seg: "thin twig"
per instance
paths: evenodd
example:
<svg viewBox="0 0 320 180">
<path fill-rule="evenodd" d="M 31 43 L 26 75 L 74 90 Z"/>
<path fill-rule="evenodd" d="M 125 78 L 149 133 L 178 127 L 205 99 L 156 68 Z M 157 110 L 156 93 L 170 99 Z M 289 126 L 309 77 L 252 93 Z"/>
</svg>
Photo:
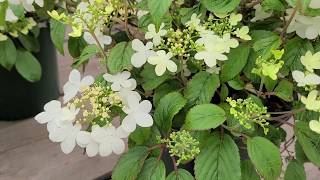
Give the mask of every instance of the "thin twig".
<svg viewBox="0 0 320 180">
<path fill-rule="evenodd" d="M 291 23 L 297 12 L 300 8 L 301 4 L 301 0 L 297 0 L 296 3 L 296 5 L 289 19 L 286 23 L 281 33 L 281 37 L 282 43 L 285 42 L 285 36 L 288 28 Z"/>
</svg>

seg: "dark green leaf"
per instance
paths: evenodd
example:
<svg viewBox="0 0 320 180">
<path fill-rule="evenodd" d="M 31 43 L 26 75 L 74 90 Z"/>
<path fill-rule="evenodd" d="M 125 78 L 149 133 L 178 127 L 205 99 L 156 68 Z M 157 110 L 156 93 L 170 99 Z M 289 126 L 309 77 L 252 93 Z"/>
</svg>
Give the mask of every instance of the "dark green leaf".
<svg viewBox="0 0 320 180">
<path fill-rule="evenodd" d="M 84 37 L 69 37 L 68 42 L 68 50 L 70 55 L 74 58 L 76 58 L 80 56 L 82 51 L 83 51 L 83 50 L 87 45 L 86 41 L 82 38 Z"/>
<path fill-rule="evenodd" d="M 261 4 L 261 7 L 262 5 L 264 11 L 285 11 L 286 9 L 286 8 L 282 2 L 281 0 L 263 0 Z"/>
<path fill-rule="evenodd" d="M 140 173 L 137 179 L 142 180 L 165 180 L 166 172 L 165 166 L 163 161 L 161 160 L 157 160 L 157 158 L 150 158 L 146 160 Z"/>
<path fill-rule="evenodd" d="M 35 82 L 40 80 L 42 71 L 41 70 L 41 66 L 37 59 L 29 52 L 24 50 L 18 50 L 17 53 L 17 58 L 15 66 L 20 75 L 30 82 Z"/>
<path fill-rule="evenodd" d="M 173 81 L 169 81 L 161 85 L 154 91 L 153 102 L 153 103 L 156 108 L 161 98 L 165 96 L 167 94 L 171 92 L 178 91 L 181 87 L 180 83 L 178 82 L 180 81 L 172 80 Z"/>
<path fill-rule="evenodd" d="M 286 80 L 282 80 L 275 89 L 274 91 L 276 96 L 284 100 L 289 102 L 293 100 L 293 84 L 290 82 Z"/>
<path fill-rule="evenodd" d="M 99 52 L 99 48 L 95 45 L 89 45 L 85 47 L 81 53 L 81 55 L 77 58 L 75 60 L 73 64 L 73 67 L 77 68 L 78 67 L 82 65 L 82 64 L 87 62 L 88 60 L 94 56 Z"/>
<path fill-rule="evenodd" d="M 120 42 L 122 43 L 118 43 L 115 47 L 111 49 L 109 56 L 107 59 L 107 65 L 110 71 L 110 73 L 115 73 L 120 72 L 126 69 L 130 69 L 132 67 L 131 62 L 131 56 L 132 56 L 134 52 L 131 46 L 131 42 Z"/>
<path fill-rule="evenodd" d="M 172 2 L 172 0 L 148 0 L 148 7 L 151 15 L 154 22 L 159 28 L 161 21 L 162 18 L 168 11 Z"/>
<path fill-rule="evenodd" d="M 211 74 L 207 72 L 202 71 L 193 76 L 193 78 L 189 81 L 185 90 L 184 93 L 185 96 L 188 101 L 188 107 L 193 106 L 191 105 L 198 104 L 209 103 L 211 100 L 216 90 L 220 85 L 219 79 L 218 75 L 214 74 Z"/>
<path fill-rule="evenodd" d="M 208 139 L 200 150 L 200 154 L 196 157 L 195 164 L 195 175 L 196 179 L 201 180 L 240 180 L 241 178 L 240 158 L 239 151 L 237 146 L 230 136 L 226 134 L 216 133 Z"/>
<path fill-rule="evenodd" d="M 63 56 L 64 54 L 64 45 L 65 29 L 65 25 L 57 20 L 51 19 L 50 22 L 50 35 L 53 43 L 58 50 Z"/>
<path fill-rule="evenodd" d="M 5 68 L 8 70 L 12 70 L 11 69 L 14 65 L 16 61 L 17 51 L 16 53 L 16 48 L 14 44 L 11 39 L 8 38 L 6 41 L 0 41 L 0 64 Z"/>
<path fill-rule="evenodd" d="M 20 33 L 18 38 L 21 43 L 26 50 L 33 52 L 39 52 L 40 50 L 40 45 L 37 37 L 34 36 L 30 34 L 27 35 L 21 34 Z"/>
<path fill-rule="evenodd" d="M 167 72 L 166 72 L 161 76 L 157 76 L 155 73 L 155 67 L 149 64 L 145 64 L 147 65 L 144 65 L 144 69 L 142 70 L 140 75 L 142 76 L 143 80 L 142 86 L 145 91 L 149 91 L 154 89 L 156 88 L 164 82 L 170 78 L 170 74 Z"/>
<path fill-rule="evenodd" d="M 281 44 L 280 37 L 276 33 L 268 31 L 262 30 L 255 30 L 257 31 L 252 31 L 251 34 L 253 41 L 253 49 L 256 51 L 257 55 L 262 57 L 263 59 L 267 59 L 271 57 L 272 55 L 272 50 L 274 50 L 278 48 Z"/>
<path fill-rule="evenodd" d="M 158 105 L 156 109 L 155 108 L 154 118 L 155 122 L 158 127 L 162 132 L 167 133 L 171 130 L 172 122 L 173 117 L 185 106 L 186 102 L 184 98 L 180 93 L 176 92 L 173 92 L 166 95 L 161 99 L 160 100 Z"/>
<path fill-rule="evenodd" d="M 234 10 L 240 4 L 240 0 L 201 0 L 200 2 L 210 11 L 216 13 L 222 13 L 222 14 L 230 12 Z"/>
<path fill-rule="evenodd" d="M 112 175 L 112 179 L 115 180 L 133 180 L 137 178 L 143 166 L 144 162 L 147 157 L 148 153 L 148 148 L 143 146 L 137 146 L 135 147 L 129 150 L 129 151 L 121 156 L 114 169 Z"/>
<path fill-rule="evenodd" d="M 189 173 L 191 172 L 189 172 L 184 169 L 178 169 L 177 172 L 174 171 L 169 174 L 166 180 L 194 180 L 194 177 Z"/>
<path fill-rule="evenodd" d="M 303 164 L 302 164 L 297 161 L 294 160 L 290 161 L 288 165 L 285 173 L 284 180 L 306 180 L 306 175 Z"/>
<path fill-rule="evenodd" d="M 224 110 L 218 106 L 213 104 L 202 104 L 194 107 L 190 109 L 188 113 L 187 112 L 186 121 L 184 126 L 186 129 L 193 130 L 204 130 L 218 127 L 220 125 L 226 120 L 226 115 Z"/>
<path fill-rule="evenodd" d="M 277 147 L 271 142 L 267 139 L 262 137 L 256 137 L 248 139 L 247 144 L 247 148 L 249 156 L 251 160 L 259 172 L 265 179 L 266 180 L 275 180 L 280 176 L 282 163 L 281 160 L 279 148 Z"/>
<path fill-rule="evenodd" d="M 135 130 L 135 131 L 130 134 L 129 139 L 133 141 L 135 144 L 136 145 L 143 145 L 149 140 L 151 132 L 151 128 L 140 127 L 138 126 Z"/>
<path fill-rule="evenodd" d="M 242 71 L 246 64 L 249 56 L 250 50 L 249 46 L 247 45 L 241 45 L 234 49 L 231 49 L 230 53 L 228 55 L 228 60 L 226 61 L 225 62 L 221 68 L 220 77 L 221 82 L 226 82 L 232 79 Z"/>
</svg>

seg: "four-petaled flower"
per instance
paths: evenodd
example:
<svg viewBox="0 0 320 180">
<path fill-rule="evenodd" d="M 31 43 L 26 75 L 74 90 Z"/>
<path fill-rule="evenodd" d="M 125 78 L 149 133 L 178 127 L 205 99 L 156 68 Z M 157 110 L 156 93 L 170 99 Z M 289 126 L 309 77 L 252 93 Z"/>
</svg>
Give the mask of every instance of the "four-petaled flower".
<svg viewBox="0 0 320 180">
<path fill-rule="evenodd" d="M 112 83 L 111 88 L 114 91 L 119 91 L 123 88 L 128 88 L 135 87 L 136 85 L 136 81 L 134 79 L 130 78 L 131 74 L 131 73 L 127 71 L 123 71 L 113 75 L 107 73 L 103 75 L 104 79 L 107 81 Z"/>
<path fill-rule="evenodd" d="M 296 70 L 294 71 L 292 71 L 292 75 L 293 79 L 297 82 L 297 86 L 302 87 L 308 85 L 319 85 L 320 83 L 320 76 L 319 76 L 316 74 L 312 73 L 308 73 L 306 74 L 300 71 Z"/>
<path fill-rule="evenodd" d="M 310 92 L 307 97 L 303 96 L 301 97 L 301 101 L 304 105 L 305 103 L 306 109 L 314 111 L 319 111 L 320 109 L 320 100 L 318 98 L 318 91 L 316 90 L 314 90 Z"/>
<path fill-rule="evenodd" d="M 155 53 L 152 49 L 153 47 L 153 43 L 151 42 L 147 42 L 147 44 L 145 45 L 138 39 L 134 39 L 132 42 L 132 46 L 133 50 L 137 51 L 137 52 L 133 54 L 131 58 L 131 62 L 133 66 L 138 68 L 145 64 L 148 58 L 155 55 Z"/>
<path fill-rule="evenodd" d="M 69 81 L 63 86 L 64 96 L 63 98 L 64 102 L 65 103 L 69 101 L 76 96 L 78 92 L 83 90 L 88 87 L 94 83 L 94 78 L 91 76 L 85 76 L 82 80 L 81 77 L 80 72 L 77 70 L 75 69 L 71 71 L 69 77 Z"/>
<path fill-rule="evenodd" d="M 170 58 L 174 57 L 172 56 L 174 55 L 170 52 L 167 53 L 163 50 L 161 50 L 156 52 L 157 55 L 156 56 L 152 56 L 148 58 L 148 63 L 154 65 L 156 65 L 155 70 L 155 72 L 157 76 L 162 76 L 165 72 L 167 68 L 170 72 L 176 72 L 177 70 L 177 66 Z"/>
<path fill-rule="evenodd" d="M 103 34 L 100 30 L 100 28 L 96 28 L 94 31 L 94 34 L 98 41 L 101 46 L 107 45 L 111 44 L 112 40 L 113 39 L 109 36 Z M 85 41 L 89 44 L 98 44 L 94 37 L 93 37 L 91 33 L 87 32 L 84 32 L 84 33 L 83 37 Z"/>
<path fill-rule="evenodd" d="M 160 26 L 159 30 L 160 31 L 156 32 L 156 28 L 154 24 L 149 24 L 148 27 L 148 32 L 146 32 L 145 37 L 147 39 L 153 39 L 153 43 L 156 47 L 157 46 L 161 43 L 161 37 L 167 34 L 167 31 L 162 29 L 165 27 L 163 26 L 165 26 L 163 22 Z"/>
<path fill-rule="evenodd" d="M 320 52 L 318 52 L 312 55 L 313 54 L 309 51 L 306 51 L 308 52 L 304 55 L 306 56 L 301 56 L 301 63 L 305 66 L 308 71 L 313 72 L 314 69 L 320 69 Z"/>
</svg>

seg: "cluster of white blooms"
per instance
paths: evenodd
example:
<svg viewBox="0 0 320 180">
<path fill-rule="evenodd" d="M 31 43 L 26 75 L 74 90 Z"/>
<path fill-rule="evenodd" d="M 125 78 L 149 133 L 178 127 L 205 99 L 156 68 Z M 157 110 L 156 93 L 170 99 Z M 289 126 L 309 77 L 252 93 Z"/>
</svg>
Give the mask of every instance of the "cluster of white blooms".
<svg viewBox="0 0 320 180">
<path fill-rule="evenodd" d="M 107 85 L 107 89 L 112 93 L 103 94 L 103 89 L 99 86 L 95 86 L 94 79 L 91 75 L 81 78 L 80 71 L 72 70 L 69 76 L 69 81 L 63 86 L 64 94 L 64 108 L 59 101 L 54 100 L 47 103 L 44 107 L 44 111 L 38 114 L 35 118 L 41 124 L 47 123 L 47 129 L 49 133 L 49 139 L 54 142 L 59 142 L 63 152 L 67 154 L 73 151 L 76 145 L 86 149 L 86 153 L 90 157 L 97 155 L 103 156 L 107 156 L 112 153 L 119 154 L 123 153 L 125 149 L 125 144 L 124 139 L 128 137 L 130 133 L 134 131 L 137 125 L 144 127 L 150 127 L 153 123 L 153 119 L 150 113 L 152 106 L 150 102 L 146 100 L 140 102 L 141 98 L 139 94 L 133 90 L 136 88 L 136 82 L 131 76 L 130 72 L 126 71 L 113 75 L 107 73 L 102 77 L 112 85 Z M 120 126 L 116 127 L 111 123 L 114 118 L 109 115 L 111 110 L 108 105 L 118 105 L 121 104 L 124 106 L 116 106 L 122 108 L 123 112 L 127 114 Z M 85 99 L 92 105 L 92 109 L 88 109 Z M 111 121 L 99 121 L 112 117 Z M 76 97 L 80 94 L 83 96 L 82 99 Z M 99 105 L 99 99 L 103 103 Z M 80 111 L 84 112 L 81 115 Z"/>
<path fill-rule="evenodd" d="M 297 86 L 302 87 L 308 86 L 312 86 L 319 85 L 320 83 L 320 76 L 314 73 L 314 69 L 320 69 L 320 52 L 313 54 L 309 51 L 308 51 L 305 55 L 301 57 L 301 63 L 305 66 L 306 70 L 305 72 L 304 72 L 297 70 L 292 71 L 292 75 L 294 80 L 297 82 Z"/>
<path fill-rule="evenodd" d="M 272 16 L 272 12 L 265 12 L 260 4 L 258 4 L 253 7 L 255 10 L 255 15 L 251 20 L 251 22 L 255 22 L 258 21 L 263 20 Z"/>
<path fill-rule="evenodd" d="M 44 0 L 8 0 L 8 3 L 11 4 L 18 5 L 22 5 L 27 12 L 31 12 L 35 10 L 34 5 L 35 4 L 41 7 L 45 6 L 44 5 Z M 11 8 L 7 8 L 6 13 L 6 20 L 12 22 L 17 21 L 18 19 L 14 14 Z M 5 1 L 7 0 L 0 0 L 0 3 Z"/>
<path fill-rule="evenodd" d="M 195 51 L 194 59 L 199 60 L 203 60 L 209 69 L 209 72 L 219 73 L 219 67 L 217 67 L 217 60 L 224 61 L 228 59 L 225 53 L 229 53 L 231 48 L 236 48 L 239 44 L 238 40 L 232 37 L 232 35 L 244 40 L 251 40 L 251 38 L 248 34 L 250 29 L 246 26 L 238 26 L 239 22 L 243 19 L 241 14 L 230 13 L 232 14 L 225 16 L 221 22 L 214 24 L 215 19 L 209 18 L 207 24 L 202 24 L 199 18 L 200 16 L 196 14 L 192 14 L 191 19 L 185 23 L 186 30 L 182 31 L 178 30 L 176 31 L 164 29 L 165 25 L 163 22 L 157 31 L 155 24 L 148 24 L 148 30 L 145 35 L 145 39 L 153 41 L 145 44 L 136 38 L 132 42 L 132 48 L 136 51 L 131 58 L 131 62 L 134 67 L 140 68 L 147 62 L 152 65 L 155 65 L 155 72 L 157 76 L 162 76 L 167 70 L 173 73 L 177 71 L 177 65 L 173 60 L 174 56 L 189 57 L 189 54 L 183 54 L 191 51 Z M 184 60 L 181 65 L 185 76 L 189 76 L 191 74 Z M 193 34 L 190 33 L 195 33 L 196 40 L 190 39 Z M 231 29 L 227 32 L 223 32 L 219 29 Z M 228 18 L 227 22 L 223 21 L 227 16 Z"/>
<path fill-rule="evenodd" d="M 302 38 L 313 39 L 317 38 L 320 34 L 320 16 L 316 16 L 312 17 L 310 16 L 306 16 L 298 12 L 297 11 L 292 20 L 292 21 L 288 27 L 287 32 L 288 33 L 296 32 L 296 34 Z M 318 8 L 320 3 L 318 0 L 314 0 L 309 4 L 310 8 Z M 291 16 L 294 11 L 294 9 L 287 9 L 287 15 L 284 19 L 289 20 Z"/>
</svg>

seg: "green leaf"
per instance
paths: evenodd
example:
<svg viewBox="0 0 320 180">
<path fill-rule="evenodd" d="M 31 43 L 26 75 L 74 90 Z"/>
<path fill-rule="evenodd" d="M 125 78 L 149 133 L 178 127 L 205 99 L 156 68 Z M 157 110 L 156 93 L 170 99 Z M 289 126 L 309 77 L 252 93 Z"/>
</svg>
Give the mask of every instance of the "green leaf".
<svg viewBox="0 0 320 180">
<path fill-rule="evenodd" d="M 83 51 L 83 50 L 87 45 L 86 41 L 82 38 L 84 37 L 69 37 L 68 42 L 68 50 L 70 55 L 74 58 L 76 58 L 80 56 L 82 51 Z"/>
<path fill-rule="evenodd" d="M 301 59 L 301 56 L 305 55 L 308 50 L 312 52 L 313 52 L 313 48 L 311 43 L 307 40 L 302 39 L 299 37 L 295 37 L 295 38 L 288 40 L 284 48 L 285 50 L 285 52 L 282 58 L 282 59 L 285 63 L 281 69 L 282 70 L 280 70 L 282 74 L 287 75 L 291 72 L 289 71 L 298 70 L 304 71 L 304 67 L 301 62 L 300 57 Z"/>
<path fill-rule="evenodd" d="M 107 59 L 107 65 L 110 71 L 110 73 L 115 73 L 120 72 L 126 69 L 130 69 L 132 67 L 131 62 L 131 56 L 133 55 L 134 51 L 131 46 L 131 42 L 120 42 L 122 43 L 118 43 L 115 47 L 111 49 L 109 56 Z"/>
<path fill-rule="evenodd" d="M 138 126 L 135 130 L 135 131 L 130 134 L 129 139 L 133 141 L 135 144 L 136 145 L 143 145 L 149 140 L 151 132 L 151 128 L 140 127 Z"/>
<path fill-rule="evenodd" d="M 241 45 L 234 49 L 231 49 L 230 53 L 228 55 L 228 60 L 226 61 L 225 62 L 221 68 L 220 74 L 220 78 L 221 82 L 226 82 L 232 79 L 240 73 L 245 66 L 249 57 L 250 49 L 248 45 Z"/>
<path fill-rule="evenodd" d="M 26 50 L 33 52 L 39 52 L 40 50 L 40 45 L 37 37 L 34 36 L 30 34 L 27 35 L 21 34 L 20 33 L 18 38 L 20 42 Z"/>
<path fill-rule="evenodd" d="M 5 20 L 6 14 L 6 10 L 8 7 L 8 2 L 6 1 L 2 2 L 0 4 L 0 26 L 4 26 L 6 22 Z"/>
<path fill-rule="evenodd" d="M 239 151 L 237 146 L 230 136 L 226 134 L 215 133 L 213 136 L 209 137 L 200 150 L 200 154 L 196 157 L 195 164 L 195 175 L 196 179 L 201 180 L 240 180 L 241 176 L 240 159 Z"/>
<path fill-rule="evenodd" d="M 14 44 L 11 39 L 8 38 L 6 41 L 0 41 L 0 64 L 5 68 L 8 70 L 12 70 L 11 69 L 14 65 L 16 61 L 17 51 L 16 53 L 16 48 Z"/>
<path fill-rule="evenodd" d="M 171 5 L 172 1 L 173 0 L 148 0 L 148 7 L 153 20 L 157 27 L 159 27 L 160 26 L 162 17 L 167 13 Z"/>
<path fill-rule="evenodd" d="M 194 180 L 194 177 L 189 173 L 191 172 L 189 172 L 184 169 L 178 169 L 177 172 L 174 171 L 169 174 L 166 180 Z"/>
<path fill-rule="evenodd" d="M 267 59 L 271 57 L 272 55 L 272 50 L 279 48 L 279 47 L 281 44 L 280 36 L 273 32 L 262 30 L 255 30 L 257 31 L 252 31 L 251 33 L 253 44 L 253 48 L 256 52 L 259 57 L 260 55 L 263 59 Z"/>
<path fill-rule="evenodd" d="M 144 162 L 147 157 L 148 153 L 148 148 L 143 146 L 137 146 L 135 147 L 129 150 L 129 151 L 121 156 L 114 169 L 112 175 L 112 179 L 115 180 L 133 180 L 137 178 L 143 166 Z"/>
<path fill-rule="evenodd" d="M 295 154 L 296 160 L 300 162 L 301 163 L 309 162 L 309 161 L 304 152 L 302 148 L 302 147 L 298 141 L 296 141 L 295 144 Z"/>
<path fill-rule="evenodd" d="M 307 122 L 298 121 L 295 125 L 296 125 L 295 132 L 297 136 L 299 142 L 305 154 L 310 161 L 317 166 L 320 167 L 320 155 L 319 157 L 320 151 L 320 138 L 319 134 L 315 133 L 316 132 L 311 131 Z"/>
<path fill-rule="evenodd" d="M 267 91 L 272 92 L 277 84 L 279 82 L 276 80 L 274 80 L 267 76 L 268 77 L 263 77 L 263 81 L 265 86 L 267 90 Z"/>
<path fill-rule="evenodd" d="M 154 89 L 156 88 L 164 82 L 170 78 L 170 74 L 167 72 L 166 72 L 161 76 L 157 76 L 155 73 L 155 67 L 149 64 L 146 64 L 140 74 L 143 78 L 143 81 L 142 86 L 145 91 L 149 91 Z"/>
<path fill-rule="evenodd" d="M 64 54 L 64 45 L 65 29 L 65 25 L 59 21 L 52 19 L 50 21 L 50 35 L 53 43 L 58 50 L 63 56 Z"/>
<path fill-rule="evenodd" d="M 216 90 L 220 85 L 219 79 L 218 75 L 214 74 L 211 74 L 207 72 L 202 71 L 193 76 L 193 78 L 189 81 L 185 90 L 184 93 L 185 96 L 188 101 L 188 107 L 189 107 L 195 104 L 200 104 L 209 103 L 211 100 Z"/>
<path fill-rule="evenodd" d="M 230 87 L 236 90 L 243 90 L 245 86 L 245 83 L 239 78 L 241 77 L 238 77 L 234 79 L 227 82 Z"/>
<path fill-rule="evenodd" d="M 241 162 L 241 180 L 260 180 L 260 178 L 256 171 L 256 170 L 250 160 L 246 160 Z"/>
<path fill-rule="evenodd" d="M 285 80 L 281 80 L 277 87 L 276 87 L 274 91 L 276 96 L 284 100 L 289 102 L 293 100 L 293 84 L 287 80 L 283 79 Z"/>
<path fill-rule="evenodd" d="M 282 2 L 280 1 L 282 0 L 263 0 L 261 4 L 261 7 L 262 5 L 264 11 L 285 11 L 286 9 L 286 8 Z"/>
<path fill-rule="evenodd" d="M 280 155 L 279 148 L 277 147 L 271 142 L 267 139 L 262 137 L 255 137 L 247 140 L 247 146 L 248 154 L 251 160 L 259 172 L 264 178 L 266 180 L 275 180 L 280 176 L 282 163 Z"/>
<path fill-rule="evenodd" d="M 40 80 L 41 78 L 42 71 L 41 70 L 41 66 L 37 59 L 29 52 L 24 50 L 18 50 L 16 59 L 17 58 L 15 66 L 20 75 L 27 80 L 31 82 L 35 82 Z"/>
<path fill-rule="evenodd" d="M 181 23 L 185 24 L 187 22 L 191 19 L 192 14 L 194 14 L 194 13 L 198 15 L 201 15 L 203 17 L 205 16 L 206 8 L 200 4 L 196 4 L 196 5 L 190 8 L 181 8 L 181 11 L 180 9 L 179 13 L 181 17 Z"/>
<path fill-rule="evenodd" d="M 172 124 L 172 120 L 177 113 L 185 106 L 186 102 L 185 98 L 179 93 L 177 92 L 173 92 L 164 96 L 160 101 L 156 109 L 155 108 L 154 119 L 156 124 L 160 130 L 161 131 L 165 133 L 168 133 L 171 129 Z"/>
<path fill-rule="evenodd" d="M 202 104 L 194 107 L 190 109 L 188 113 L 187 112 L 186 121 L 184 126 L 186 129 L 193 130 L 204 130 L 218 127 L 220 125 L 226 120 L 226 115 L 224 110 L 218 106 L 213 104 Z"/>
<path fill-rule="evenodd" d="M 93 44 L 86 46 L 83 50 L 80 56 L 74 60 L 73 67 L 77 68 L 84 63 L 85 63 L 91 58 L 96 55 L 99 51 L 99 49 L 96 44 Z"/>
<path fill-rule="evenodd" d="M 20 19 L 20 18 L 24 16 L 24 8 L 22 4 L 9 4 L 10 9 L 13 11 L 14 15 Z"/>
<path fill-rule="evenodd" d="M 291 160 L 293 161 L 290 161 L 288 165 L 285 173 L 284 180 L 306 180 L 306 175 L 303 164 L 302 164 L 295 160 Z"/>
<path fill-rule="evenodd" d="M 221 102 L 225 101 L 226 97 L 227 98 L 229 94 L 229 90 L 226 84 L 222 84 L 221 87 L 220 94 L 219 92 L 220 100 Z"/>
<path fill-rule="evenodd" d="M 165 96 L 167 94 L 171 92 L 178 91 L 181 87 L 180 82 L 176 80 L 171 80 L 173 81 L 169 81 L 159 86 L 154 92 L 153 99 L 153 103 L 155 107 L 157 107 L 159 102 L 161 98 Z"/>
<path fill-rule="evenodd" d="M 222 13 L 224 14 L 232 11 L 240 4 L 240 0 L 200 0 L 201 3 L 210 11 L 216 13 Z"/>
<path fill-rule="evenodd" d="M 142 180 L 165 180 L 166 175 L 166 171 L 164 163 L 162 160 L 157 160 L 157 158 L 150 158 L 146 160 L 140 173 L 137 179 Z"/>
</svg>

